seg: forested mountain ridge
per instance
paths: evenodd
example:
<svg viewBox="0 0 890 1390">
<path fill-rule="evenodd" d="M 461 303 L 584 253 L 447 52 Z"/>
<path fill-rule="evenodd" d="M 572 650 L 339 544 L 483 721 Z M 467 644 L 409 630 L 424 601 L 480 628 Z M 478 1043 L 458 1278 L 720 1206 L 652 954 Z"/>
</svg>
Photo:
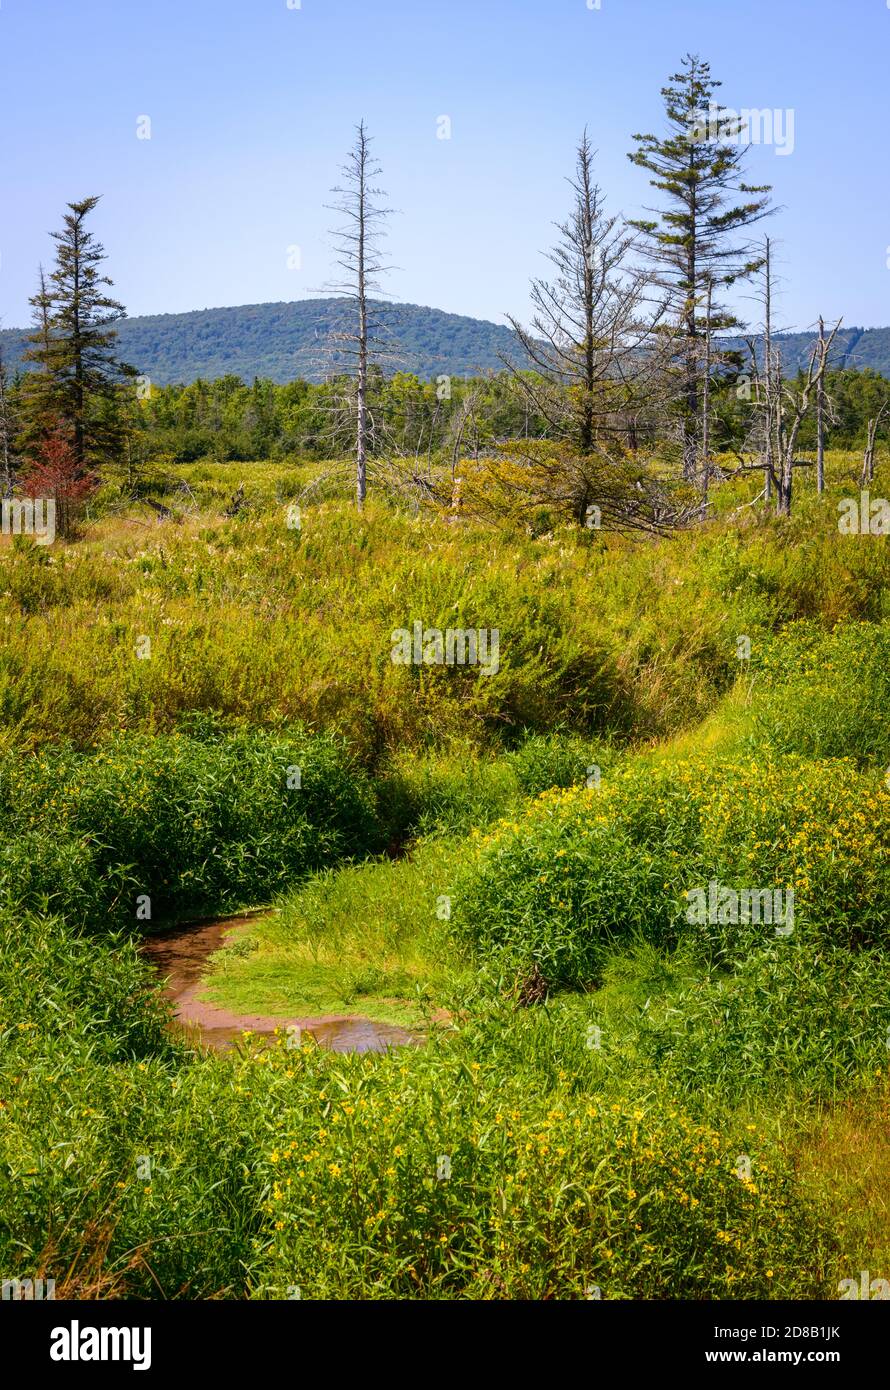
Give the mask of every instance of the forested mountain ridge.
<svg viewBox="0 0 890 1390">
<path fill-rule="evenodd" d="M 316 383 L 350 364 L 336 337 L 352 326 L 350 301 L 337 298 L 317 299 L 197 310 L 184 313 L 129 317 L 118 324 L 118 355 L 158 385 L 235 375 L 247 381 L 259 376 L 281 384 L 299 377 Z M 413 372 L 424 380 L 443 374 L 469 376 L 502 369 L 501 353 L 522 359 L 512 330 L 503 325 L 422 306 L 380 302 L 375 307 L 386 357 L 384 370 Z M 14 371 L 22 356 L 27 330 L 0 331 L 0 347 L 10 369 Z"/>
<path fill-rule="evenodd" d="M 127 318 L 118 325 L 119 356 L 158 385 L 235 375 L 247 381 L 259 376 L 281 384 L 299 377 L 316 383 L 347 365 L 347 358 L 338 347 L 336 335 L 349 327 L 351 310 L 347 299 L 319 299 L 227 307 Z M 390 360 L 382 364 L 387 372 L 402 370 L 427 380 L 442 374 L 470 376 L 501 370 L 503 354 L 522 362 L 523 355 L 514 332 L 505 325 L 417 305 L 382 302 L 377 306 Z M 890 328 L 849 328 L 840 329 L 832 354 L 832 367 L 870 368 L 890 379 Z M 792 372 L 806 363 L 813 339 L 811 332 L 776 335 L 776 344 L 782 348 L 785 368 Z M 0 348 L 9 368 L 14 371 L 24 350 L 27 329 L 0 330 Z"/>
<path fill-rule="evenodd" d="M 831 367 L 836 370 L 844 368 L 860 370 L 870 369 L 890 379 L 890 328 L 877 328 L 843 327 L 838 331 L 830 356 Z M 772 341 L 781 350 L 784 369 L 791 375 L 799 368 L 805 368 L 816 336 L 815 331 L 775 334 Z M 760 335 L 753 335 L 759 351 L 761 345 Z M 733 345 L 744 346 L 742 339 L 735 339 Z"/>
</svg>

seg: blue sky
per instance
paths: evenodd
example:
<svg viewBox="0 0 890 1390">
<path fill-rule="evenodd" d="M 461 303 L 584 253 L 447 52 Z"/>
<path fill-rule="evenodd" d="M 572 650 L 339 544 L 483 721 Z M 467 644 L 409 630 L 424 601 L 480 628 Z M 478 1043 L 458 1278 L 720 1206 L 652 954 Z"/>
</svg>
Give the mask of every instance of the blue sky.
<svg viewBox="0 0 890 1390">
<path fill-rule="evenodd" d="M 333 275 L 327 230 L 337 219 L 324 206 L 359 117 L 370 125 L 392 207 L 389 288 L 398 299 L 501 321 L 505 312 L 526 313 L 528 277 L 542 271 L 554 220 L 565 214 L 574 143 L 587 123 L 610 210 L 634 214 L 650 199 L 645 174 L 627 161 L 633 131 L 661 128 L 660 88 L 689 49 L 709 59 L 727 106 L 794 111 L 794 149 L 788 155 L 759 144 L 748 162 L 753 182 L 771 182 L 781 211 L 767 224 L 778 243 L 783 290 L 778 313 L 783 326 L 806 327 L 820 314 L 864 326 L 890 324 L 890 199 L 886 150 L 890 127 L 890 9 L 885 0 L 600 0 L 474 0 L 304 0 L 298 10 L 283 0 L 0 0 L 0 95 L 3 175 L 0 226 L 0 317 L 8 328 L 27 322 L 38 260 L 51 261 L 51 231 L 67 201 L 94 192 L 104 196 L 93 222 L 109 253 L 108 268 L 131 314 L 309 297 Z M 151 118 L 151 140 L 137 139 L 138 117 Z M 452 139 L 437 139 L 437 119 L 448 115 Z M 288 269 L 288 247 L 300 246 L 301 269 Z"/>
</svg>

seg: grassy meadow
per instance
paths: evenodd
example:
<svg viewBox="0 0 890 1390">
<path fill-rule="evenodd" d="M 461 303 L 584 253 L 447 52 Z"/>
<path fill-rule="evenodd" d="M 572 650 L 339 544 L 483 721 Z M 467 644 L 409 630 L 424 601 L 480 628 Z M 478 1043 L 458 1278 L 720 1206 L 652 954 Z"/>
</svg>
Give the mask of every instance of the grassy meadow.
<svg viewBox="0 0 890 1390">
<path fill-rule="evenodd" d="M 0 1261 L 3 1277 L 55 1277 L 58 1298 L 838 1298 L 838 1282 L 863 1270 L 890 1279 L 887 1122 L 890 1117 L 890 731 L 890 553 L 885 536 L 840 534 L 837 502 L 858 493 L 858 456 L 835 452 L 824 497 L 802 482 L 792 518 L 765 515 L 749 478 L 719 485 L 711 521 L 670 539 L 629 539 L 576 527 L 486 527 L 370 493 L 358 516 L 342 469 L 309 463 L 188 464 L 162 524 L 100 495 L 73 540 L 46 547 L 4 538 L 0 561 Z M 192 1048 L 168 1027 L 170 1010 L 137 947 L 145 930 L 266 904 L 210 961 L 203 997 L 238 1013 L 280 1016 L 281 1034 L 219 1055 Z M 288 1018 L 350 1013 L 424 1030 L 424 1045 L 365 1055 L 334 1053 L 286 1033 Z M 392 633 L 413 626 L 498 630 L 498 669 L 394 664 Z M 690 922 L 689 893 L 713 885 L 794 895 L 792 921 L 736 921 L 729 910 Z M 249 506 L 232 518 L 223 509 L 242 480 Z M 884 460 L 871 492 L 890 489 Z"/>
</svg>

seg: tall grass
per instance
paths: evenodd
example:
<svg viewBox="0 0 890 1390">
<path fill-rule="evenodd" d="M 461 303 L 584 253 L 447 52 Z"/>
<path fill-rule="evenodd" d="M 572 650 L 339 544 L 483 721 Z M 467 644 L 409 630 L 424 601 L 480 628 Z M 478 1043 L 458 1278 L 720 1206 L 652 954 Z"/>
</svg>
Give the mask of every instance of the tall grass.
<svg viewBox="0 0 890 1390">
<path fill-rule="evenodd" d="M 835 509 L 852 461 L 835 459 L 827 497 L 803 493 L 790 522 L 743 511 L 751 486 L 738 480 L 715 491 L 715 521 L 674 543 L 633 543 L 572 531 L 495 533 L 372 504 L 361 518 L 322 487 L 289 531 L 283 503 L 308 480 L 276 465 L 257 477 L 253 510 L 229 521 L 209 512 L 155 529 L 107 516 L 77 546 L 0 548 L 0 1274 L 57 1277 L 59 1293 L 79 1297 L 589 1298 L 831 1297 L 838 1279 L 886 1250 L 872 1196 L 851 1184 L 852 1217 L 828 1190 L 858 1114 L 881 1100 L 890 1009 L 886 954 L 889 795 L 884 787 L 888 554 L 882 538 L 838 536 Z M 154 920 L 276 899 L 278 912 L 250 928 L 251 950 L 222 952 L 211 981 L 229 1005 L 272 1014 L 352 1010 L 430 1026 L 428 1044 L 383 1057 L 342 1057 L 290 1039 L 220 1057 L 192 1054 L 166 1031 L 167 1011 L 127 932 L 145 895 Z M 417 619 L 430 627 L 498 627 L 500 671 L 393 666 L 389 633 Z M 687 921 L 685 892 L 714 878 L 731 887 L 795 887 L 795 932 Z M 211 510 L 237 483 L 230 470 L 196 464 L 190 479 Z"/>
<path fill-rule="evenodd" d="M 552 1041 L 544 1029 L 526 1030 L 519 1063 L 508 1072 L 484 1025 L 434 1036 L 425 1050 L 384 1057 L 339 1057 L 308 1045 L 243 1052 L 234 1058 L 194 1059 L 159 1035 L 161 1016 L 127 944 L 91 943 L 92 965 L 83 961 L 84 943 L 62 922 L 5 923 L 0 934 L 0 1002 L 4 1015 L 0 1262 L 6 1277 L 44 1272 L 69 1296 L 222 1296 L 319 1297 L 588 1297 L 596 1284 L 604 1297 L 803 1296 L 821 1292 L 832 1257 L 831 1233 L 802 1203 L 790 1165 L 769 1135 L 699 1121 L 663 1093 L 597 1094 L 560 1072 L 548 1077 Z M 752 1158 L 751 1176 L 737 1171 L 739 1146 Z"/>
<path fill-rule="evenodd" d="M 133 517 L 99 523 L 78 545 L 0 547 L 0 722 L 10 743 L 34 746 L 68 737 L 82 746 L 122 727 L 153 732 L 176 728 L 184 711 L 214 711 L 266 728 L 296 723 L 345 734 L 363 760 L 462 741 L 477 749 L 508 746 L 525 730 L 547 735 L 559 726 L 586 735 L 649 739 L 700 721 L 740 674 L 735 639 L 748 634 L 754 646 L 790 621 L 806 617 L 827 628 L 851 618 L 877 621 L 885 614 L 889 558 L 881 537 L 838 535 L 835 490 L 821 500 L 801 495 L 799 515 L 783 523 L 745 511 L 670 542 L 629 542 L 568 528 L 537 537 L 407 514 L 378 502 L 358 518 L 348 504 L 334 500 L 305 505 L 301 530 L 288 529 L 286 505 L 269 497 L 242 519 L 202 514 L 160 527 L 132 526 Z M 474 668 L 398 667 L 391 662 L 391 632 L 417 620 L 429 627 L 496 627 L 500 633 L 501 669 L 487 677 Z"/>
<path fill-rule="evenodd" d="M 88 752 L 61 745 L 30 754 L 7 753 L 0 761 L 0 826 L 8 838 L 0 855 L 0 894 L 9 903 L 32 908 L 42 900 L 76 920 L 100 925 L 106 916 L 131 923 L 263 901 L 306 872 L 350 855 L 360 857 L 378 847 L 380 836 L 372 787 L 338 739 L 302 732 L 225 731 L 211 721 L 192 722 L 191 731 L 165 735 L 119 734 Z"/>
</svg>

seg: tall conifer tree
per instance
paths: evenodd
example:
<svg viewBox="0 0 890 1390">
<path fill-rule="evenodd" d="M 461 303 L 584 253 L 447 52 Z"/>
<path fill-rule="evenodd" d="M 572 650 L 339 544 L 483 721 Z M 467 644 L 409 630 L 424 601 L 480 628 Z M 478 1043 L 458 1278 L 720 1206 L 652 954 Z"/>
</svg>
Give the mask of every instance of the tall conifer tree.
<svg viewBox="0 0 890 1390">
<path fill-rule="evenodd" d="M 130 370 L 118 362 L 115 354 L 116 324 L 124 315 L 124 307 L 107 293 L 113 282 L 100 272 L 106 251 L 84 223 L 100 199 L 93 196 L 68 205 L 62 231 L 52 234 L 56 243 L 56 262 L 48 281 L 41 270 L 40 290 L 31 300 L 36 315 L 26 359 L 37 368 L 25 390 L 27 436 L 33 449 L 61 428 L 70 439 L 76 473 L 82 477 L 102 466 L 114 453 L 120 442 L 120 424 L 116 407 L 118 392 Z"/>
<path fill-rule="evenodd" d="M 651 174 L 650 184 L 664 195 L 663 207 L 646 209 L 655 216 L 633 222 L 661 283 L 670 293 L 680 332 L 684 474 L 689 479 L 696 477 L 701 427 L 700 397 L 704 340 L 714 332 L 740 326 L 737 319 L 717 302 L 720 290 L 755 273 L 763 264 L 759 249 L 742 234 L 769 213 L 768 187 L 745 184 L 741 173 L 747 151 L 742 120 L 714 99 L 720 83 L 711 77 L 709 64 L 692 54 L 683 58 L 682 71 L 673 75 L 662 92 L 667 120 L 666 135 L 634 134 L 636 149 L 627 157 Z M 710 288 L 710 322 L 702 314 Z"/>
</svg>

